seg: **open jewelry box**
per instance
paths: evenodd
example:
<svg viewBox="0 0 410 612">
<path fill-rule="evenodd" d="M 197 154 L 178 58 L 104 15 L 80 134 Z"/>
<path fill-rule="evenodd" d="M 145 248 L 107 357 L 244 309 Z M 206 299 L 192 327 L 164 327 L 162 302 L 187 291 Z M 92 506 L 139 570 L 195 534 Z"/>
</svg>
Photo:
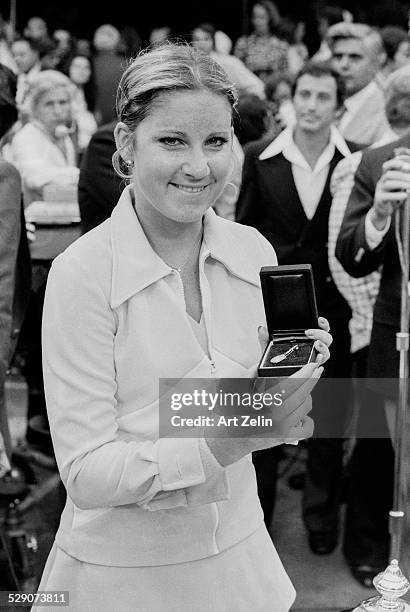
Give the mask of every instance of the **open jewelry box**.
<svg viewBox="0 0 410 612">
<path fill-rule="evenodd" d="M 305 330 L 311 328 L 318 328 L 318 317 L 312 269 L 310 264 L 264 267 L 260 271 L 261 284 L 269 336 L 269 340 L 258 367 L 258 375 L 264 377 L 289 376 L 308 363 L 316 359 L 317 353 L 314 347 L 314 340 L 308 338 L 305 334 Z"/>
</svg>

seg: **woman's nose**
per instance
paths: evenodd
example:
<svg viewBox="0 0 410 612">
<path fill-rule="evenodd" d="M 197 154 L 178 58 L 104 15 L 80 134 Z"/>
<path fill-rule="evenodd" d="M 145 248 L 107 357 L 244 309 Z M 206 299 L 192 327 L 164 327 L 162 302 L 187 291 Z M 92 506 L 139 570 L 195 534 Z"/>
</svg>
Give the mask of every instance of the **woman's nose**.
<svg viewBox="0 0 410 612">
<path fill-rule="evenodd" d="M 204 178 L 210 174 L 210 169 L 207 157 L 202 153 L 196 154 L 192 153 L 188 159 L 183 163 L 182 168 L 183 173 L 194 178 L 198 180 Z"/>
</svg>

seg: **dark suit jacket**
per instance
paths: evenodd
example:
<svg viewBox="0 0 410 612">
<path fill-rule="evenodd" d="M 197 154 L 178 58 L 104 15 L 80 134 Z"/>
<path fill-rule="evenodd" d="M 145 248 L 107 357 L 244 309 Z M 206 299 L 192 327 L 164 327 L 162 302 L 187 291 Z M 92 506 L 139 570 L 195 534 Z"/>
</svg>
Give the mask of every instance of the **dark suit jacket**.
<svg viewBox="0 0 410 612">
<path fill-rule="evenodd" d="M 29 297 L 31 280 L 31 263 L 25 228 L 23 206 L 21 196 L 21 180 L 18 172 L 15 167 L 5 161 L 0 161 L 0 428 L 4 435 L 8 452 L 10 452 L 10 441 L 8 433 L 4 394 L 4 388 L 6 373 L 12 357 L 23 321 Z"/>
<path fill-rule="evenodd" d="M 82 232 L 85 233 L 110 217 L 112 211 L 126 183 L 115 173 L 112 164 L 112 156 L 116 149 L 113 132 L 116 122 L 112 123 L 102 126 L 94 133 L 84 154 L 80 170 L 78 193 Z"/>
<path fill-rule="evenodd" d="M 350 308 L 335 286 L 329 269 L 327 252 L 328 218 L 332 199 L 329 187 L 331 174 L 343 156 L 337 149 L 331 162 L 325 187 L 313 218 L 309 221 L 306 216 L 295 185 L 290 164 L 281 153 L 260 161 L 258 157 L 271 140 L 263 139 L 247 146 L 245 152 L 242 187 L 237 205 L 237 221 L 257 228 L 274 246 L 280 264 L 310 263 L 313 269 L 318 305 L 321 314 L 331 319 L 349 319 L 351 315 Z M 356 147 L 347 144 L 352 151 Z"/>
<path fill-rule="evenodd" d="M 355 277 L 362 277 L 379 268 L 382 263 L 383 267 L 379 294 L 374 307 L 374 321 L 380 323 L 398 328 L 400 319 L 400 308 L 401 274 L 398 252 L 395 237 L 395 225 L 393 216 L 391 225 L 381 244 L 375 250 L 370 250 L 365 239 L 365 218 L 367 213 L 372 206 L 376 185 L 381 175 L 383 163 L 393 156 L 395 148 L 401 146 L 410 147 L 410 131 L 399 140 L 382 147 L 365 151 L 360 164 L 356 172 L 354 186 L 347 205 L 336 246 L 336 256 L 349 274 Z"/>
</svg>

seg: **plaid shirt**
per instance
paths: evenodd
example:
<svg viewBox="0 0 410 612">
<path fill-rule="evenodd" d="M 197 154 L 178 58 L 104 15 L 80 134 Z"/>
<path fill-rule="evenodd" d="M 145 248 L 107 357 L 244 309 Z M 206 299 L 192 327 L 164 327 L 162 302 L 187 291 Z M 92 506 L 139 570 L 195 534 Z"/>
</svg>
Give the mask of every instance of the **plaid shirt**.
<svg viewBox="0 0 410 612">
<path fill-rule="evenodd" d="M 335 247 L 347 204 L 354 184 L 355 173 L 362 157 L 363 152 L 359 151 L 339 162 L 332 175 L 330 187 L 333 199 L 329 217 L 329 228 L 328 245 L 329 267 L 337 287 L 352 309 L 352 318 L 349 324 L 351 336 L 351 352 L 355 352 L 369 344 L 372 327 L 374 304 L 379 291 L 380 277 L 380 271 L 376 271 L 362 278 L 354 278 L 347 274 L 335 256 Z"/>
<path fill-rule="evenodd" d="M 270 34 L 262 36 L 254 34 L 248 36 L 242 36 L 237 41 L 234 50 L 234 55 L 243 61 L 247 68 L 265 80 L 272 74 L 288 71 L 288 54 L 289 44 L 273 35 Z"/>
</svg>

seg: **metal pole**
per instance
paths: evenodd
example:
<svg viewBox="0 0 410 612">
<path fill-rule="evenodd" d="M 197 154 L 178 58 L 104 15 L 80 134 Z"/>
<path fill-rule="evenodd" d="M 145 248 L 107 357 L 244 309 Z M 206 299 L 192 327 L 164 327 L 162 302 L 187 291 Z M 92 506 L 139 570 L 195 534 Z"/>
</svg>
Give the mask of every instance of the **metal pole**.
<svg viewBox="0 0 410 612">
<path fill-rule="evenodd" d="M 249 20 L 248 15 L 248 0 L 242 0 L 242 35 L 246 35 L 248 32 L 248 24 Z"/>
<path fill-rule="evenodd" d="M 16 0 L 11 0 L 10 3 L 10 10 L 9 19 L 11 34 L 12 40 L 16 39 L 15 38 L 17 25 L 17 9 L 16 4 L 17 4 Z"/>
<path fill-rule="evenodd" d="M 395 215 L 396 233 L 401 265 L 401 304 L 400 331 L 396 335 L 396 349 L 400 352 L 399 369 L 399 395 L 395 422 L 394 445 L 395 456 L 393 509 L 389 513 L 389 529 L 391 537 L 390 546 L 390 563 L 387 569 L 376 576 L 372 582 L 380 595 L 363 601 L 353 612 L 410 612 L 410 605 L 404 601 L 400 599 L 410 589 L 410 583 L 401 571 L 399 565 L 403 543 L 403 530 L 405 523 L 405 517 L 407 498 L 406 461 L 405 445 L 406 441 L 406 421 L 409 385 L 408 380 L 409 369 L 408 364 L 410 312 L 409 255 L 410 237 L 410 191 L 408 191 L 406 200 L 400 208 L 396 210 Z M 409 155 L 408 150 L 396 149 L 395 156 Z"/>
<path fill-rule="evenodd" d="M 408 376 L 409 372 L 408 363 L 409 337 L 409 237 L 410 215 L 410 194 L 401 209 L 396 211 L 396 223 L 400 223 L 402 243 L 403 263 L 401 289 L 401 305 L 400 332 L 396 334 L 396 348 L 400 352 L 399 373 L 399 394 L 396 415 L 394 448 L 395 453 L 394 487 L 393 508 L 389 513 L 389 528 L 391 536 L 390 553 L 390 560 L 395 559 L 400 561 L 402 545 L 403 526 L 405 519 L 407 496 L 406 462 L 405 449 L 406 421 L 408 398 Z"/>
</svg>

